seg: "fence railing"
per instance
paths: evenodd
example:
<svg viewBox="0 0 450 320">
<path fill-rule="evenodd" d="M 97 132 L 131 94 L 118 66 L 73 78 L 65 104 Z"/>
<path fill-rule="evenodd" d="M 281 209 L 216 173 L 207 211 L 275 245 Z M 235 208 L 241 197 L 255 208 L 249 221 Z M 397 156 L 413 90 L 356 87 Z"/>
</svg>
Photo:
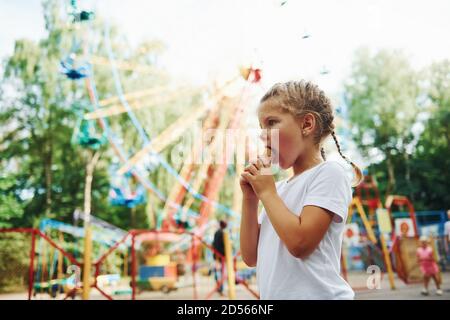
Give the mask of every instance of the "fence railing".
<svg viewBox="0 0 450 320">
<path fill-rule="evenodd" d="M 63 299 L 73 298 L 84 289 L 80 280 L 83 267 L 83 263 L 63 246 L 68 245 L 59 239 L 53 239 L 48 235 L 37 229 L 31 228 L 12 228 L 8 229 L 0 229 L 0 244 L 5 235 L 16 234 L 27 235 L 21 241 L 26 243 L 26 249 L 21 249 L 23 258 L 22 266 L 28 268 L 26 281 L 27 291 L 27 298 L 31 299 L 40 293 L 47 293 L 54 297 L 59 293 L 64 293 Z M 140 294 L 138 268 L 142 259 L 142 245 L 140 238 L 147 235 L 153 235 L 157 238 L 166 232 L 151 230 L 131 230 L 113 245 L 105 249 L 92 263 L 93 275 L 90 288 L 97 290 L 100 295 L 108 300 L 128 298 L 133 300 L 138 299 Z M 192 280 L 192 299 L 210 299 L 222 286 L 227 279 L 227 272 L 224 272 L 225 257 L 202 238 L 194 233 L 185 232 L 168 232 L 174 235 L 184 235 L 190 237 L 190 246 L 188 250 L 188 259 L 181 262 L 191 267 L 188 272 Z M 221 266 L 221 277 L 217 279 L 206 290 L 199 290 L 198 274 L 201 270 L 201 255 L 205 250 L 214 255 Z M 259 298 L 258 294 L 251 287 L 247 280 L 249 274 L 236 272 L 236 284 L 240 285 L 255 298 Z M 106 283 L 118 282 L 121 278 L 123 287 L 107 288 Z M 120 269 L 120 274 L 114 275 L 109 272 L 113 263 L 121 265 L 114 270 Z M 238 251 L 233 257 L 233 272 L 238 271 L 237 265 Z M 214 269 L 214 261 L 212 265 L 207 266 L 210 270 Z M 13 268 L 8 272 L 13 273 L 18 271 Z M 55 257 L 54 262 L 50 261 L 50 257 Z M 3 254 L 0 246 L 0 259 Z M 28 250 L 27 255 L 22 251 Z"/>
</svg>

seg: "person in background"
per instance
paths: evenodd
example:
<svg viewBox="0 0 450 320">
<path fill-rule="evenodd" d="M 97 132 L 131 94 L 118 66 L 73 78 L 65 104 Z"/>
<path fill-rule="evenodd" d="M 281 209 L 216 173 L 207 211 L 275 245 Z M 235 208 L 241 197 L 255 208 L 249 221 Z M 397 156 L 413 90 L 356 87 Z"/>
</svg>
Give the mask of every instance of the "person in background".
<svg viewBox="0 0 450 320">
<path fill-rule="evenodd" d="M 225 253 L 224 246 L 223 234 L 224 230 L 227 226 L 226 221 L 220 219 L 219 224 L 219 229 L 215 232 L 213 242 L 213 248 L 215 249 L 214 256 L 215 263 L 214 270 L 214 276 L 218 286 L 220 281 L 221 283 L 218 289 L 219 294 L 223 296 L 223 286 L 224 264 L 224 257 Z"/>
<path fill-rule="evenodd" d="M 416 252 L 420 267 L 422 273 L 424 278 L 424 288 L 421 293 L 424 295 L 429 295 L 428 286 L 431 277 L 434 281 L 437 289 L 436 292 L 437 295 L 442 295 L 443 293 L 441 289 L 438 277 L 439 269 L 435 260 L 433 256 L 433 251 L 431 247 L 428 243 L 428 238 L 425 236 L 420 236 L 420 245 Z"/>
</svg>

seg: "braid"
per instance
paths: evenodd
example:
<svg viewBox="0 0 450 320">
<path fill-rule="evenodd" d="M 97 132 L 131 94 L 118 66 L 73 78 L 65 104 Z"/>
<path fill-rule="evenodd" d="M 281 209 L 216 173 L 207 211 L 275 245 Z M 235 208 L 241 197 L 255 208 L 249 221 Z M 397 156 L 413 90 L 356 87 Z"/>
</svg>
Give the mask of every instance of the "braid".
<svg viewBox="0 0 450 320">
<path fill-rule="evenodd" d="M 335 133 L 334 130 L 331 133 L 331 134 L 338 150 L 338 152 L 343 159 L 348 163 L 351 164 L 351 161 L 345 156 L 343 154 L 341 150 L 341 149 L 340 145 L 338 141 Z"/>
<path fill-rule="evenodd" d="M 343 154 L 341 150 L 341 148 L 336 136 L 334 129 L 331 133 L 332 136 L 338 150 L 338 152 L 343 159 L 352 166 L 355 172 L 356 176 L 356 180 L 353 184 L 352 186 L 355 187 L 362 181 L 363 177 L 362 173 L 359 167 L 357 166 L 345 156 Z"/>
<path fill-rule="evenodd" d="M 326 161 L 326 155 L 323 147 L 320 148 L 321 155 L 324 161 Z"/>
</svg>

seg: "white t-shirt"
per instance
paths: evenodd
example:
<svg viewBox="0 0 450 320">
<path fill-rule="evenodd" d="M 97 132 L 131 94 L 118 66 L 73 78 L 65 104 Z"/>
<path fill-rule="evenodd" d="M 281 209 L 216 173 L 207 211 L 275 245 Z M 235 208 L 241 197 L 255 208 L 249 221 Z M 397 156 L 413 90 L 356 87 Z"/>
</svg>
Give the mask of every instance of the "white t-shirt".
<svg viewBox="0 0 450 320">
<path fill-rule="evenodd" d="M 290 181 L 283 180 L 276 183 L 277 192 L 291 212 L 299 216 L 304 206 L 312 205 L 324 208 L 334 213 L 333 221 L 315 251 L 305 259 L 296 258 L 290 253 L 275 231 L 264 208 L 258 218 L 258 221 L 261 225 L 258 245 L 257 262 L 257 279 L 261 299 L 275 299 L 279 300 L 298 299 L 354 299 L 354 292 L 345 280 L 340 276 L 340 264 L 341 248 L 344 226 L 352 196 L 351 184 L 345 168 L 337 162 L 327 161 L 301 173 Z"/>
</svg>

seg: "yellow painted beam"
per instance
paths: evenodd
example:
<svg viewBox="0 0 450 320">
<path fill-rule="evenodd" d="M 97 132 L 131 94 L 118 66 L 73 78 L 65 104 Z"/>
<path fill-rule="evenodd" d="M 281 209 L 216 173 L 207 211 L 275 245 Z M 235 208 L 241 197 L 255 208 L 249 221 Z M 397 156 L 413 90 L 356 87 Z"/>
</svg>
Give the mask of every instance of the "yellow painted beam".
<svg viewBox="0 0 450 320">
<path fill-rule="evenodd" d="M 377 240 L 373 231 L 373 229 L 368 220 L 363 207 L 359 198 L 355 197 L 352 201 L 352 204 L 356 206 L 358 212 L 366 229 L 368 237 L 371 242 L 375 244 L 377 243 Z"/>
<path fill-rule="evenodd" d="M 91 281 L 90 282 L 91 277 L 92 255 L 92 229 L 89 222 L 85 222 L 85 235 L 84 248 L 83 279 L 83 283 L 82 300 L 89 300 Z"/>
<path fill-rule="evenodd" d="M 231 243 L 227 229 L 226 231 L 225 229 L 223 233 L 224 245 L 225 257 L 227 270 L 228 288 L 228 295 L 230 300 L 235 300 L 236 298 L 235 281 L 235 275 L 233 261 L 233 256 Z"/>
<path fill-rule="evenodd" d="M 118 174 L 123 174 L 131 169 L 135 165 L 138 163 L 152 150 L 156 153 L 158 153 L 182 135 L 187 128 L 194 122 L 205 114 L 209 107 L 208 105 L 204 105 L 197 108 L 188 115 L 179 118 L 167 128 L 158 136 L 152 140 L 152 142 L 142 149 L 132 157 L 118 170 Z M 214 102 L 214 108 L 223 96 L 221 94 L 219 90 L 212 98 Z M 220 90 L 229 85 L 234 80 L 230 80 L 223 85 Z"/>
<path fill-rule="evenodd" d="M 165 91 L 167 91 L 167 87 L 165 86 L 156 86 L 158 87 L 153 87 L 128 93 L 123 95 L 123 98 L 127 100 L 127 101 L 146 97 L 159 95 Z M 99 106 L 103 107 L 108 105 L 110 104 L 119 103 L 122 99 L 118 96 L 113 96 L 99 101 Z"/>
<path fill-rule="evenodd" d="M 390 257 L 385 238 L 383 233 L 381 233 L 380 236 L 380 240 L 384 257 L 384 261 L 385 261 L 389 279 L 391 289 L 393 290 L 396 289 L 394 279 L 393 271 Z"/>
<path fill-rule="evenodd" d="M 63 261 L 64 257 L 61 251 L 58 250 L 58 255 L 57 274 L 57 278 L 60 279 L 63 277 Z M 63 235 L 61 231 L 58 231 L 59 245 L 62 246 L 64 241 Z"/>
<path fill-rule="evenodd" d="M 127 112 L 127 110 L 123 104 L 113 104 L 109 106 L 97 109 L 97 110 L 84 114 L 84 119 L 89 120 L 97 119 L 101 118 L 108 117 L 120 114 Z M 174 100 L 178 98 L 179 93 L 175 95 L 160 95 L 154 98 L 152 98 L 151 102 L 145 104 L 141 103 L 136 99 L 132 102 L 129 102 L 130 109 L 135 110 L 146 108 L 156 107 Z"/>
<path fill-rule="evenodd" d="M 207 110 L 208 110 L 208 106 L 201 106 L 186 116 L 182 116 L 173 123 L 165 130 L 158 136 L 152 140 L 152 142 L 142 149 L 132 157 L 118 170 L 118 174 L 122 175 L 127 172 L 135 165 L 138 163 L 151 151 L 158 153 L 160 152 L 183 134 L 186 129 L 195 121 L 204 115 Z"/>
<path fill-rule="evenodd" d="M 203 159 L 203 162 L 201 167 L 197 174 L 196 179 L 193 184 L 194 190 L 199 190 L 202 184 L 206 179 L 206 175 L 211 163 L 207 160 Z M 230 116 L 234 109 L 230 105 L 226 105 L 226 114 L 220 117 L 220 123 L 217 129 L 220 132 L 227 128 L 231 120 Z M 209 159 L 213 160 L 217 150 L 218 143 L 224 141 L 221 141 L 215 136 L 208 146 L 204 146 L 208 154 Z M 185 215 L 187 211 L 191 206 L 195 200 L 192 194 L 189 194 L 186 203 L 183 208 L 183 212 Z M 211 215 L 214 210 L 212 207 Z"/>
<path fill-rule="evenodd" d="M 198 163 L 199 158 L 204 149 L 203 144 L 196 144 L 189 154 L 180 171 L 180 175 L 185 181 L 189 181 L 196 166 L 195 163 Z M 182 188 L 179 182 L 175 180 L 175 186 L 171 190 L 163 209 L 163 219 L 167 218 L 168 211 L 170 206 L 169 203 L 175 202 L 176 199 Z M 214 110 L 210 110 L 204 122 L 203 129 L 208 129 L 214 127 L 215 119 L 217 117 L 217 113 L 218 105 L 216 105 Z M 195 188 L 194 190 L 198 192 Z"/>
</svg>

